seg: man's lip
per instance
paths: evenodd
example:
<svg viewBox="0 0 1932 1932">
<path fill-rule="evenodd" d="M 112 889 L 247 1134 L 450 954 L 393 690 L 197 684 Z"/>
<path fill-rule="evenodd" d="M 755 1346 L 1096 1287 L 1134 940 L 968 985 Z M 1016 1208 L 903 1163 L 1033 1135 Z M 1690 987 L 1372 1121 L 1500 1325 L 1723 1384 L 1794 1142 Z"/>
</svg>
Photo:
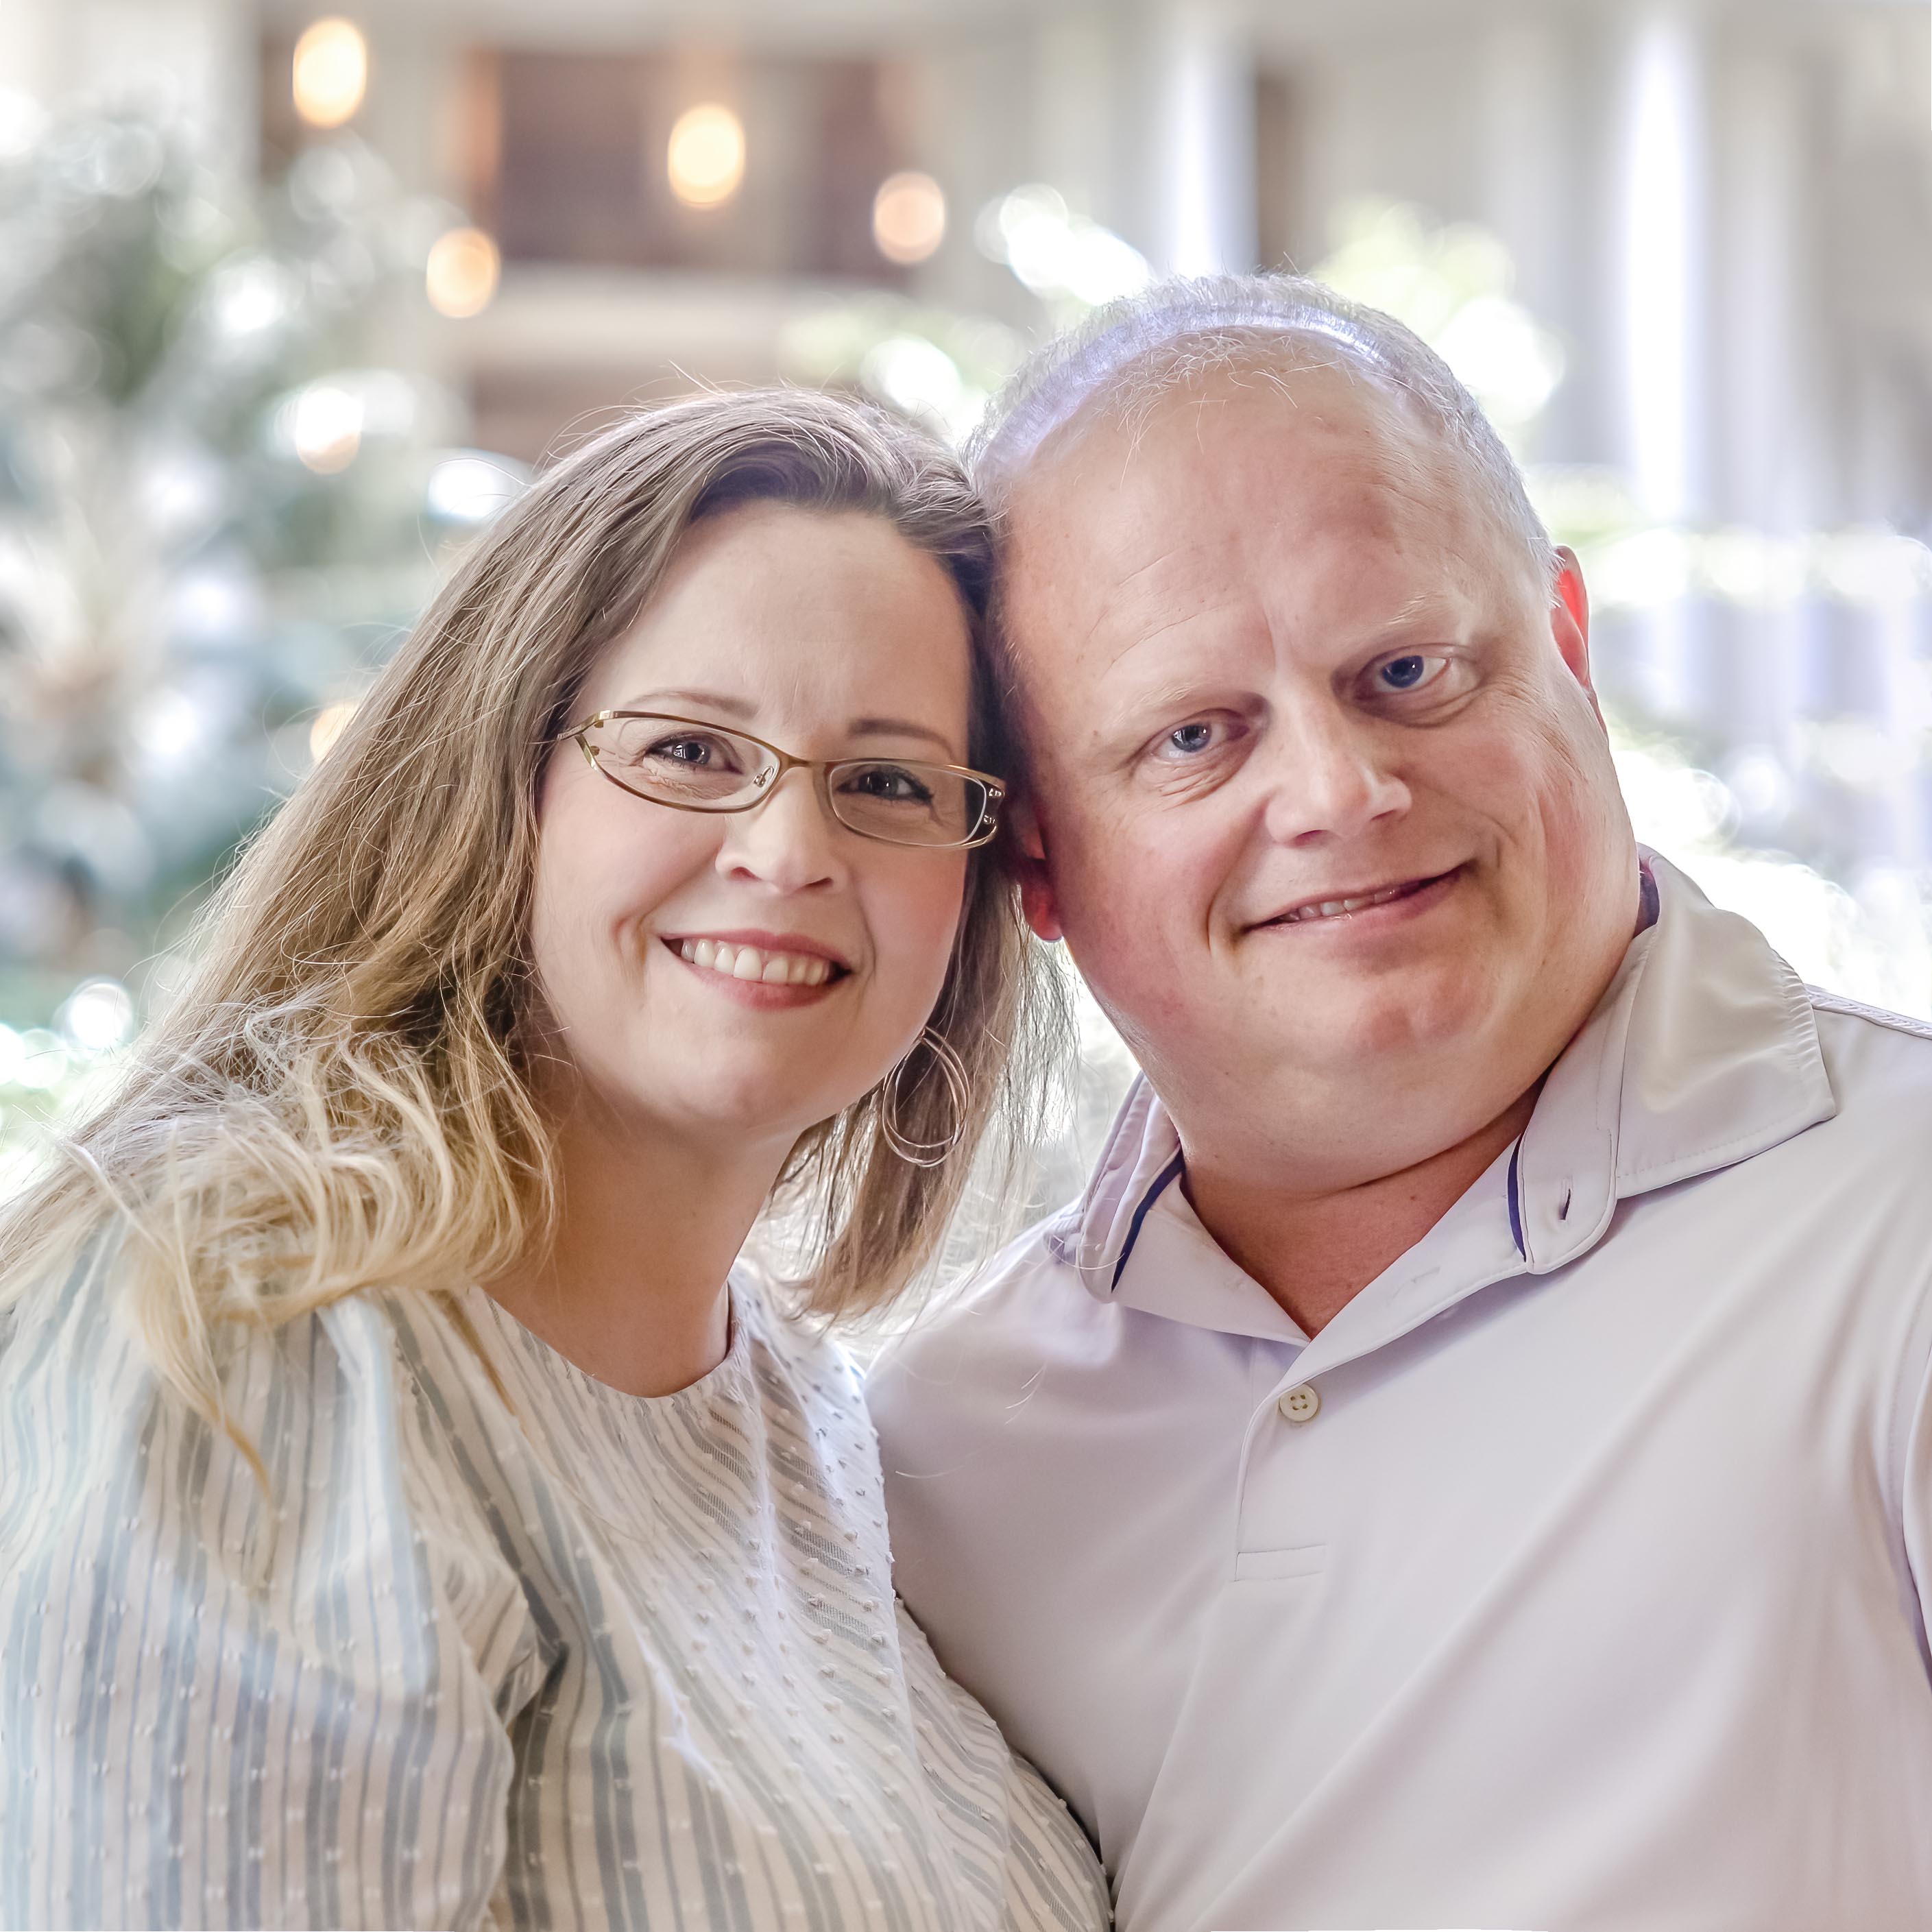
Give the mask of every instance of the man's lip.
<svg viewBox="0 0 1932 1932">
<path fill-rule="evenodd" d="M 705 928 L 662 933 L 658 937 L 674 951 L 684 942 L 702 940 L 752 947 L 764 952 L 788 953 L 824 959 L 839 971 L 850 973 L 853 968 L 841 953 L 823 942 L 802 934 L 778 933 L 761 929 L 737 928 L 721 930 Z"/>
<path fill-rule="evenodd" d="M 1375 900 L 1384 904 L 1394 902 L 1446 880 L 1463 868 L 1459 865 L 1435 874 L 1416 875 L 1404 879 L 1326 891 L 1311 895 L 1255 923 L 1257 928 L 1299 922 L 1298 916 L 1325 904 L 1336 904 L 1352 900 Z M 1366 905 L 1356 910 L 1370 910 Z"/>
</svg>

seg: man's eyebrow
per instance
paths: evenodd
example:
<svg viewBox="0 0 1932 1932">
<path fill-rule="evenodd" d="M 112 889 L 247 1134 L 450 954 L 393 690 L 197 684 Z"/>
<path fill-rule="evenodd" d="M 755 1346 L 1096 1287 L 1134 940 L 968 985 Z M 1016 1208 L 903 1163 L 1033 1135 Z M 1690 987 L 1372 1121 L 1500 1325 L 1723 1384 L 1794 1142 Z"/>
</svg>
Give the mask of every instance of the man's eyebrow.
<svg viewBox="0 0 1932 1932">
<path fill-rule="evenodd" d="M 1197 675 L 1170 676 L 1138 688 L 1124 680 L 1099 710 L 1103 732 L 1141 727 L 1150 717 L 1190 709 L 1207 700 L 1216 689 L 1214 682 Z"/>
<path fill-rule="evenodd" d="M 1408 598 L 1385 620 L 1375 627 L 1372 634 L 1376 636 L 1403 632 L 1424 622 L 1453 625 L 1464 606 L 1464 601 L 1453 592 L 1436 587 L 1419 592 Z"/>
</svg>

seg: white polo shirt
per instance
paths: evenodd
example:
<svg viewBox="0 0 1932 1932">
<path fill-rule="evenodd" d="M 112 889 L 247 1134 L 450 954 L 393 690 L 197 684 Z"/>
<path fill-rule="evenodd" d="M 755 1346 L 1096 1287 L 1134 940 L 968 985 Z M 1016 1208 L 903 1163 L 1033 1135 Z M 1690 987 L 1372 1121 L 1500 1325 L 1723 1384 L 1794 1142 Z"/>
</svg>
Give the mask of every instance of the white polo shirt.
<svg viewBox="0 0 1932 1932">
<path fill-rule="evenodd" d="M 1175 1130 L 1144 1084 L 1131 1094 L 1085 1198 L 1012 1246 L 982 1287 L 885 1355 L 873 1378 L 900 1589 L 940 1654 L 1081 1815 L 1113 1874 L 1122 1932 L 1466 1925 L 1578 1932 L 1926 1932 L 1932 1925 L 1932 1673 L 1924 1610 L 1932 1574 L 1932 1031 L 1806 988 L 1755 931 L 1654 860 L 1660 912 L 1547 1081 L 1526 1132 L 1426 1237 L 1310 1340 L 1204 1232 L 1184 1199 Z"/>
</svg>

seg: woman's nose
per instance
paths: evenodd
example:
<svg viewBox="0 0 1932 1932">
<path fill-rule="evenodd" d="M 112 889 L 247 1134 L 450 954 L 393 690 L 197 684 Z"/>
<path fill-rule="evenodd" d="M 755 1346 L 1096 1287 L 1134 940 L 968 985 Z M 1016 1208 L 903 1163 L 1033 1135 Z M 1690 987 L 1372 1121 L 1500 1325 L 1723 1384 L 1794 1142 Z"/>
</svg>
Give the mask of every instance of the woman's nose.
<svg viewBox="0 0 1932 1932">
<path fill-rule="evenodd" d="M 796 767 L 778 776 L 762 800 L 749 810 L 731 815 L 718 856 L 719 868 L 731 876 L 790 893 L 835 883 L 843 877 L 842 831 L 826 814 L 809 770 Z"/>
<path fill-rule="evenodd" d="M 1411 804 L 1411 794 L 1405 780 L 1394 770 L 1375 726 L 1337 709 L 1297 720 L 1294 729 L 1282 733 L 1276 752 L 1265 818 L 1270 837 L 1284 844 L 1305 845 L 1359 836 L 1380 820 L 1402 815 Z"/>
</svg>

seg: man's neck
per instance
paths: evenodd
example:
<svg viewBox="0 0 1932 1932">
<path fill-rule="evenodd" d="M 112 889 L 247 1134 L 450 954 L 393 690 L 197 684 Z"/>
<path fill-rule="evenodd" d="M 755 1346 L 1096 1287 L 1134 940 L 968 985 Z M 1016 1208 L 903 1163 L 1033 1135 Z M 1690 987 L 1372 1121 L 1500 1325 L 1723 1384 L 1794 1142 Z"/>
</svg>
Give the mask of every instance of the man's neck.
<svg viewBox="0 0 1932 1932">
<path fill-rule="evenodd" d="M 1408 1168 L 1354 1186 L 1309 1196 L 1286 1192 L 1275 1177 L 1222 1171 L 1190 1153 L 1184 1186 L 1196 1216 L 1223 1250 L 1269 1293 L 1306 1333 L 1312 1336 L 1360 1292 L 1424 1237 L 1528 1124 L 1540 1083 L 1486 1126 L 1457 1144 Z"/>
</svg>

